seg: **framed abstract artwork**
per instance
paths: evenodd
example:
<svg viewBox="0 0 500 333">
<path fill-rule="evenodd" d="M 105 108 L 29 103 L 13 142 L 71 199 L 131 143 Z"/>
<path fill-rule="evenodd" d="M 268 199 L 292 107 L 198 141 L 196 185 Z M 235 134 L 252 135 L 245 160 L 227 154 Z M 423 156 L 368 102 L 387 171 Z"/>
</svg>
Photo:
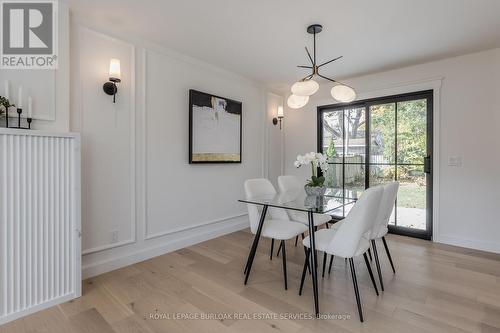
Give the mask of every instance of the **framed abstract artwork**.
<svg viewBox="0 0 500 333">
<path fill-rule="evenodd" d="M 237 101 L 209 94 L 194 90 L 189 90 L 189 164 L 202 163 L 241 163 L 242 137 L 242 103 Z"/>
</svg>

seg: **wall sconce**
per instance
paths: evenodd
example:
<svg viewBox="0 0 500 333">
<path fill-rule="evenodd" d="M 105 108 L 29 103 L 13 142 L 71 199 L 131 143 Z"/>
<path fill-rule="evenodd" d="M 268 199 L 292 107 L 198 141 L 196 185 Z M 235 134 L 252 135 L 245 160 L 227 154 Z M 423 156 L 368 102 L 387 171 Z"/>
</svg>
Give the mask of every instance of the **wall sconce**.
<svg viewBox="0 0 500 333">
<path fill-rule="evenodd" d="M 113 97 L 113 103 L 115 103 L 115 98 L 117 91 L 117 87 L 116 83 L 122 82 L 121 81 L 120 60 L 118 59 L 111 59 L 110 61 L 109 72 L 109 81 L 107 82 L 103 85 L 103 89 L 106 94 L 114 96 Z"/>
<path fill-rule="evenodd" d="M 278 124 L 279 121 L 279 127 L 281 131 L 282 126 L 281 124 L 284 117 L 283 108 L 283 106 L 278 106 L 277 111 L 277 117 L 273 118 L 273 120 L 272 121 L 275 126 Z"/>
</svg>

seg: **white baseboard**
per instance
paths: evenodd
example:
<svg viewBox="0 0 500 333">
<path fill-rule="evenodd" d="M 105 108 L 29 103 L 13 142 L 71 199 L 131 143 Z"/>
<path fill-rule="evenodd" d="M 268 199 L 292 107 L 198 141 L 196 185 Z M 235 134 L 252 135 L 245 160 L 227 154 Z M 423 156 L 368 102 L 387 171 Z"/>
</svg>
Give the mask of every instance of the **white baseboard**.
<svg viewBox="0 0 500 333">
<path fill-rule="evenodd" d="M 476 240 L 464 239 L 459 237 L 447 235 L 441 235 L 436 239 L 434 239 L 435 242 L 467 248 L 484 251 L 496 253 L 500 253 L 500 243 L 494 242 L 488 242 Z"/>
<path fill-rule="evenodd" d="M 128 253 L 125 255 L 82 266 L 82 278 L 85 279 L 124 267 L 139 262 L 174 251 L 211 239 L 247 228 L 248 228 L 248 216 L 244 215 L 237 218 L 213 224 L 209 230 L 202 231 L 196 230 L 205 227 L 203 226 L 190 230 L 189 236 L 167 241 L 159 246 L 154 246 L 142 249 L 133 253 Z"/>
<path fill-rule="evenodd" d="M 67 295 L 61 296 L 44 303 L 37 305 L 21 311 L 6 315 L 7 316 L 0 317 L 0 325 L 2 325 L 14 320 L 15 320 L 28 315 L 48 308 L 68 301 L 78 297 L 75 293 L 72 293 Z"/>
</svg>

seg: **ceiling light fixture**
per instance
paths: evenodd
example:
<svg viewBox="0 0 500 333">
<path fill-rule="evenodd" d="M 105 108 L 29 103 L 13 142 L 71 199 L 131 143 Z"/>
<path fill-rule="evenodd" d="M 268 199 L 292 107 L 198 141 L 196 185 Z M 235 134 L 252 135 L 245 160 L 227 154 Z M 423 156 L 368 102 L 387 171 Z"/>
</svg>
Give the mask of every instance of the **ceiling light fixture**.
<svg viewBox="0 0 500 333">
<path fill-rule="evenodd" d="M 334 87 L 331 90 L 332 97 L 339 102 L 347 103 L 356 100 L 356 93 L 353 88 L 323 75 L 319 73 L 319 69 L 324 66 L 337 60 L 343 58 L 341 56 L 325 62 L 318 65 L 316 57 L 316 35 L 322 31 L 322 26 L 318 24 L 314 24 L 307 27 L 307 32 L 313 35 L 313 57 L 306 46 L 305 49 L 312 66 L 299 65 L 298 67 L 301 68 L 309 69 L 313 72 L 311 74 L 294 83 L 291 88 L 292 95 L 289 96 L 287 100 L 287 105 L 291 108 L 297 109 L 306 105 L 309 101 L 309 97 L 318 91 L 320 85 L 312 79 L 316 76 L 335 83 Z"/>
</svg>

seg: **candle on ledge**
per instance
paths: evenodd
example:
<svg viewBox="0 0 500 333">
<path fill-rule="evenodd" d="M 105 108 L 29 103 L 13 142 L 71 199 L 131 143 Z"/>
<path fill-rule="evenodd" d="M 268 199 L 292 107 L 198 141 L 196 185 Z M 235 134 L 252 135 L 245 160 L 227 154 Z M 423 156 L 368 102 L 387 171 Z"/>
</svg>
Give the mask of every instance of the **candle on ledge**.
<svg viewBox="0 0 500 333">
<path fill-rule="evenodd" d="M 30 95 L 28 98 L 28 107 L 27 118 L 32 118 L 32 98 Z"/>
<path fill-rule="evenodd" d="M 4 83 L 5 89 L 5 98 L 8 99 L 9 99 L 9 81 L 7 80 L 6 79 Z"/>
<path fill-rule="evenodd" d="M 19 86 L 18 93 L 18 98 L 17 107 L 18 109 L 22 109 L 22 86 Z"/>
</svg>

